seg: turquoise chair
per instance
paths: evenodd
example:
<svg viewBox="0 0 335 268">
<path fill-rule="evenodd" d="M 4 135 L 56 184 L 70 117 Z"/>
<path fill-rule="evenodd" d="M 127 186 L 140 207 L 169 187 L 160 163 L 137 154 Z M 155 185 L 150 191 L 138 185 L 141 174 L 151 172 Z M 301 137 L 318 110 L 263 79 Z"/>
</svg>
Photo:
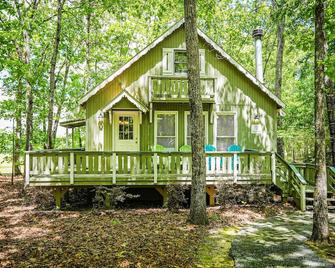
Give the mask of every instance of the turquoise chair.
<svg viewBox="0 0 335 268">
<path fill-rule="evenodd" d="M 214 145 L 209 144 L 205 145 L 205 149 L 204 147 L 205 152 L 214 152 L 216 151 L 216 147 Z M 211 157 L 208 157 L 208 165 L 210 171 L 211 169 Z"/>
<path fill-rule="evenodd" d="M 238 145 L 234 144 L 230 146 L 229 146 L 227 150 L 229 151 L 227 152 L 241 152 L 242 150 L 242 148 Z M 234 166 L 234 157 L 231 163 L 231 168 L 233 171 Z M 237 161 L 236 159 L 237 163 L 237 164 L 239 168 L 240 161 L 239 156 L 237 156 Z"/>
</svg>

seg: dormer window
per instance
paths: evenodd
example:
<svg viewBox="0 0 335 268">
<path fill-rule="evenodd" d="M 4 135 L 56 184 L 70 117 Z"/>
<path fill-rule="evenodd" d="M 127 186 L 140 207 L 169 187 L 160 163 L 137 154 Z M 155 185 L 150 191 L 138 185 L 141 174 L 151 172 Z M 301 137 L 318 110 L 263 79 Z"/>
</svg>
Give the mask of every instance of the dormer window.
<svg viewBox="0 0 335 268">
<path fill-rule="evenodd" d="M 175 50 L 174 53 L 174 73 L 177 74 L 187 74 L 187 55 L 185 50 Z"/>
</svg>

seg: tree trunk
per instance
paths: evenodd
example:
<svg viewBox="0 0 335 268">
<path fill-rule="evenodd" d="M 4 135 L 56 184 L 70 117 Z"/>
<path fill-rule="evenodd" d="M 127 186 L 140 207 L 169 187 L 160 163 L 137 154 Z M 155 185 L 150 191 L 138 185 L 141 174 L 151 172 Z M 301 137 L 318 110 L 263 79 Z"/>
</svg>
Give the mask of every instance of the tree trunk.
<svg viewBox="0 0 335 268">
<path fill-rule="evenodd" d="M 58 105 L 53 128 L 52 137 L 53 135 L 53 140 L 55 140 L 59 123 L 63 106 L 65 92 L 66 90 L 67 81 L 69 72 L 70 64 L 68 61 L 66 64 L 63 83 L 62 89 L 62 93 Z"/>
<path fill-rule="evenodd" d="M 317 0 L 315 8 L 315 155 L 316 173 L 315 177 L 316 183 L 314 194 L 314 203 L 313 226 L 311 240 L 321 243 L 329 241 L 328 211 L 327 202 L 327 185 L 326 162 L 325 130 L 325 124 L 324 120 L 325 106 L 324 100 L 325 80 L 324 63 L 326 52 L 326 41 L 324 27 L 325 4 L 323 0 Z"/>
<path fill-rule="evenodd" d="M 55 36 L 52 56 L 51 59 L 50 75 L 49 96 L 48 122 L 47 135 L 47 148 L 52 150 L 53 146 L 53 137 L 52 133 L 53 127 L 53 117 L 54 113 L 53 112 L 55 99 L 54 94 L 55 96 L 56 82 L 55 73 L 57 61 L 57 58 L 59 53 L 59 49 L 61 30 L 61 25 L 63 6 L 65 0 L 58 0 L 57 11 L 57 23 Z"/>
<path fill-rule="evenodd" d="M 285 19 L 285 15 L 281 14 L 278 22 L 277 29 L 277 51 L 276 60 L 275 81 L 275 93 L 278 98 L 281 98 L 282 84 L 282 75 L 283 63 L 284 41 L 284 35 Z M 282 137 L 278 137 L 277 142 L 277 152 L 280 156 L 284 157 L 284 141 Z M 282 124 L 282 120 L 280 116 L 278 116 L 277 127 L 277 129 L 281 129 Z"/>
<path fill-rule="evenodd" d="M 186 43 L 188 66 L 188 85 L 190 109 L 191 146 L 192 148 L 192 178 L 191 199 L 189 219 L 189 223 L 203 225 L 208 223 L 208 220 L 206 210 L 206 194 L 205 190 L 206 182 L 206 167 L 204 151 L 204 137 L 203 112 L 202 102 L 200 88 L 199 57 L 199 48 L 196 21 L 196 5 L 195 0 L 184 0 L 185 26 Z"/>
<path fill-rule="evenodd" d="M 326 93 L 326 102 L 327 106 L 328 122 L 330 138 L 330 151 L 331 165 L 335 167 L 335 101 L 334 90 L 335 90 L 333 81 L 332 81 L 327 75 L 325 79 Z"/>
<path fill-rule="evenodd" d="M 15 100 L 16 101 L 15 122 L 15 127 L 16 125 L 15 132 L 15 139 L 14 160 L 15 175 L 20 175 L 22 174 L 20 168 L 20 156 L 21 148 L 22 128 L 22 119 L 21 121 L 22 113 L 22 104 L 23 99 L 22 82 L 22 78 L 18 78 L 18 83 Z"/>
<path fill-rule="evenodd" d="M 85 86 L 86 92 L 90 89 L 91 85 L 91 70 L 90 66 L 91 48 L 90 34 L 91 32 L 91 18 L 92 14 L 91 7 L 91 0 L 88 0 L 88 6 L 89 4 L 88 11 L 86 17 L 86 37 L 85 41 L 86 47 L 86 81 Z"/>
</svg>

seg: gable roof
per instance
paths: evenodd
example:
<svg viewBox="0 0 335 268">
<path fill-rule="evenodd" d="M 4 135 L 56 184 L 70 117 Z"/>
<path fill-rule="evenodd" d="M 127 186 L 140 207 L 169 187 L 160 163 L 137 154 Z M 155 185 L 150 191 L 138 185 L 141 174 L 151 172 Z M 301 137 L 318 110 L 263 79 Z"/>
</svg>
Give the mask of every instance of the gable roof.
<svg viewBox="0 0 335 268">
<path fill-rule="evenodd" d="M 116 96 L 114 98 L 111 102 L 102 109 L 102 112 L 106 113 L 109 109 L 113 108 L 113 106 L 120 102 L 123 98 L 125 98 L 133 104 L 141 111 L 145 113 L 149 110 L 148 109 L 146 106 L 136 99 L 131 95 L 130 95 L 128 91 L 124 90 L 123 90 Z"/>
<path fill-rule="evenodd" d="M 79 101 L 79 105 L 84 105 L 90 98 L 96 94 L 103 88 L 130 67 L 134 63 L 138 61 L 139 59 L 145 55 L 152 49 L 181 27 L 182 27 L 184 23 L 184 18 L 174 25 L 158 38 L 145 48 L 137 54 L 130 60 L 124 65 L 102 82 L 93 89 L 85 94 Z M 199 36 L 204 39 L 207 44 L 209 45 L 226 60 L 231 64 L 242 74 L 251 82 L 271 99 L 277 104 L 278 108 L 284 108 L 285 104 L 274 94 L 263 85 L 260 81 L 237 62 L 230 56 L 217 44 L 209 37 L 204 33 L 201 30 L 197 29 Z"/>
</svg>

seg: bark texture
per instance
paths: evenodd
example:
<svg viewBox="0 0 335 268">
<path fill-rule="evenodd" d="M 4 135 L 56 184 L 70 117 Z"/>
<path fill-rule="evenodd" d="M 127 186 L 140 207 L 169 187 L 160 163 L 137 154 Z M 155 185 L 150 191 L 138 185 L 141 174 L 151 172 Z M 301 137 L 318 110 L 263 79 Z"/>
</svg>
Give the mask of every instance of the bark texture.
<svg viewBox="0 0 335 268">
<path fill-rule="evenodd" d="M 333 81 L 332 81 L 327 75 L 325 79 L 326 93 L 326 99 L 328 119 L 328 125 L 330 137 L 330 161 L 332 166 L 335 166 L 335 97 L 334 93 L 335 89 Z"/>
<path fill-rule="evenodd" d="M 56 78 L 56 70 L 57 58 L 59 53 L 59 49 L 61 30 L 61 25 L 63 8 L 64 2 L 66 0 L 58 0 L 57 3 L 57 21 L 55 37 L 54 42 L 52 55 L 50 65 L 50 73 L 49 94 L 49 98 L 48 117 L 47 140 L 47 148 L 52 150 L 53 146 L 53 126 L 54 114 L 53 112 L 55 100 Z"/>
<path fill-rule="evenodd" d="M 31 52 L 30 49 L 30 34 L 31 26 L 30 22 L 25 21 L 24 16 L 21 15 L 27 9 L 32 9 L 31 20 L 34 20 L 34 15 L 37 9 L 38 4 L 37 0 L 32 1 L 28 7 L 26 7 L 26 1 L 19 2 L 19 0 L 15 0 L 15 4 L 18 17 L 20 25 L 22 29 L 22 36 L 23 44 L 17 48 L 19 55 L 20 59 L 27 67 L 27 71 L 24 75 L 25 80 L 26 102 L 26 128 L 25 133 L 26 137 L 25 150 L 28 151 L 32 149 L 31 141 L 33 133 L 33 95 L 31 83 L 32 77 L 30 65 Z M 22 9 L 24 10 L 22 13 Z"/>
<path fill-rule="evenodd" d="M 327 203 L 327 185 L 326 162 L 325 125 L 324 119 L 325 111 L 325 101 L 324 97 L 325 85 L 325 76 L 324 63 L 326 52 L 326 41 L 324 27 L 325 4 L 323 0 L 317 0 L 315 8 L 315 149 L 316 173 L 315 177 L 316 183 L 314 194 L 314 202 L 313 225 L 311 240 L 320 243 L 329 242 L 328 210 Z"/>
<path fill-rule="evenodd" d="M 199 58 L 199 48 L 196 21 L 196 4 L 195 0 L 184 0 L 185 26 L 186 44 L 188 64 L 188 85 L 190 109 L 191 144 L 192 150 L 192 178 L 191 199 L 189 219 L 189 222 L 193 224 L 204 225 L 208 223 L 206 208 L 206 193 L 205 189 L 206 177 L 205 157 L 204 152 L 204 138 L 203 111 L 200 87 Z"/>
<path fill-rule="evenodd" d="M 282 75 L 283 64 L 284 42 L 284 35 L 285 21 L 285 17 L 282 13 L 278 21 L 277 30 L 277 51 L 276 60 L 275 81 L 275 93 L 278 98 L 281 98 L 282 86 Z M 277 153 L 283 157 L 284 157 L 284 141 L 282 137 L 278 137 L 277 142 Z M 280 129 L 282 125 L 282 121 L 280 115 L 278 118 L 277 124 L 277 128 Z M 278 7 L 275 3 L 277 9 L 282 7 Z"/>
</svg>

